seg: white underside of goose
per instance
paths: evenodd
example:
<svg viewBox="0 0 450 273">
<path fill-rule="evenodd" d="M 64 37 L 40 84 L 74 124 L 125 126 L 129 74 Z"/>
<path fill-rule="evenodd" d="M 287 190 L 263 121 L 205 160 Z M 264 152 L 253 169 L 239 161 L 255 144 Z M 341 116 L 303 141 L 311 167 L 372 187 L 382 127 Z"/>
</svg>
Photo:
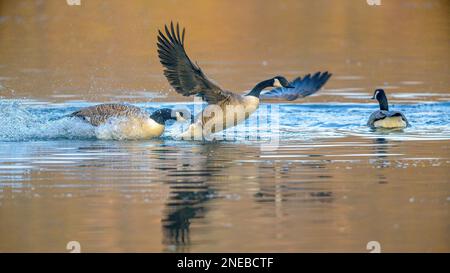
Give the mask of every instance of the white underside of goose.
<svg viewBox="0 0 450 273">
<path fill-rule="evenodd" d="M 375 121 L 374 123 L 374 127 L 379 128 L 404 128 L 408 125 L 407 124 L 403 119 L 401 116 L 396 116 L 392 117 L 386 117 L 380 120 Z"/>
<path fill-rule="evenodd" d="M 154 121 L 153 119 L 149 118 L 128 117 L 126 118 L 112 118 L 107 122 L 95 128 L 95 132 L 98 139 L 113 139 L 117 140 L 128 139 L 132 140 L 143 139 L 149 139 L 161 136 L 164 131 L 165 126 Z"/>
<path fill-rule="evenodd" d="M 208 105 L 196 119 L 196 121 L 189 126 L 187 130 L 180 134 L 178 137 L 184 140 L 202 140 L 209 137 L 213 133 L 219 132 L 236 125 L 244 121 L 258 109 L 260 101 L 259 98 L 252 96 L 244 96 L 242 101 L 243 102 L 237 105 L 227 105 L 224 109 L 216 105 Z M 204 124 L 203 123 L 201 117 L 203 115 L 215 115 Z M 227 123 L 223 124 L 223 116 L 226 116 Z M 212 132 L 212 128 L 215 128 L 214 132 Z"/>
</svg>

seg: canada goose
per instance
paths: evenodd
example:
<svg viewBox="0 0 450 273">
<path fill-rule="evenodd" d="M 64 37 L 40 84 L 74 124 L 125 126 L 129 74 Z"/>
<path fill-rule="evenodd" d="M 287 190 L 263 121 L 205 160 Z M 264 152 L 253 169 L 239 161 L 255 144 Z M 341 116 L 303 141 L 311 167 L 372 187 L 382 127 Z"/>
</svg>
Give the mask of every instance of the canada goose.
<svg viewBox="0 0 450 273">
<path fill-rule="evenodd" d="M 327 72 L 323 72 L 325 73 L 317 72 L 312 76 L 309 74 L 302 78 L 298 77 L 289 83 L 295 88 L 287 88 L 281 87 L 273 89 L 267 92 L 260 95 L 260 98 L 282 98 L 291 101 L 311 95 L 315 93 L 328 81 L 332 74 Z"/>
<path fill-rule="evenodd" d="M 206 76 L 197 64 L 192 63 L 185 50 L 184 45 L 185 28 L 180 35 L 180 28 L 178 22 L 175 29 L 172 21 L 169 28 L 165 24 L 165 35 L 159 29 L 157 40 L 158 54 L 160 61 L 164 68 L 164 74 L 176 92 L 185 96 L 196 95 L 200 97 L 209 104 L 195 119 L 186 131 L 179 136 L 184 139 L 202 139 L 212 133 L 218 132 L 227 128 L 234 126 L 248 118 L 252 113 L 256 111 L 259 105 L 261 92 L 266 88 L 270 87 L 283 88 L 280 90 L 274 89 L 271 97 L 279 97 L 279 93 L 287 88 L 295 89 L 295 84 L 302 89 L 301 80 L 294 81 L 293 85 L 285 78 L 281 76 L 277 76 L 263 81 L 257 84 L 249 93 L 242 95 L 224 90 Z M 328 79 L 332 75 L 327 73 L 321 74 L 316 74 L 314 80 L 315 86 L 320 88 Z M 313 93 L 318 90 L 306 91 L 304 96 Z M 309 76 L 303 84 L 312 80 Z M 297 94 L 296 98 L 303 94 L 297 90 Z"/>
<path fill-rule="evenodd" d="M 374 111 L 370 116 L 367 125 L 373 128 L 404 128 L 410 125 L 406 118 L 401 112 L 397 111 L 389 111 L 388 102 L 386 95 L 383 89 L 376 89 L 372 98 L 372 99 L 376 99 L 379 103 L 380 110 Z"/>
<path fill-rule="evenodd" d="M 150 115 L 140 108 L 135 106 L 123 104 L 102 104 L 83 108 L 69 115 L 71 117 L 75 117 L 80 118 L 96 127 L 105 124 L 112 118 L 125 119 L 117 124 L 118 128 L 121 133 L 121 138 L 128 139 L 146 139 L 160 136 L 163 132 L 165 128 L 165 122 L 168 120 L 173 120 L 182 121 L 186 120 L 182 111 L 176 111 L 166 108 L 160 109 L 154 112 Z"/>
</svg>

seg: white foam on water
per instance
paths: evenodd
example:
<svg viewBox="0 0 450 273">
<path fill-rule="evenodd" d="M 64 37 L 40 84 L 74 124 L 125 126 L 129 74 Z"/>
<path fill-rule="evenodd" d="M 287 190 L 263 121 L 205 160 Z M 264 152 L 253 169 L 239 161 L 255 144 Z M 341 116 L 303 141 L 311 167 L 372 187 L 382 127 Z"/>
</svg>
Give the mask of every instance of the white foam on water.
<svg viewBox="0 0 450 273">
<path fill-rule="evenodd" d="M 66 117 L 65 118 L 55 119 L 49 114 L 47 120 L 45 116 L 33 113 L 29 110 L 29 106 L 27 107 L 16 101 L 12 101 L 10 102 L 0 103 L 0 116 L 1 120 L 0 125 L 0 141 L 18 141 L 41 140 L 57 139 L 61 138 L 66 139 L 92 138 L 95 137 L 93 127 L 79 119 Z"/>
<path fill-rule="evenodd" d="M 393 103 L 390 108 L 404 112 L 412 126 L 403 130 L 385 131 L 374 131 L 366 126 L 367 119 L 371 113 L 377 109 L 377 104 L 337 103 L 297 104 L 264 104 L 246 121 L 223 132 L 224 140 L 229 141 L 267 141 L 275 137 L 281 140 L 305 140 L 319 138 L 339 138 L 347 136 L 358 136 L 371 139 L 380 137 L 399 140 L 441 140 L 450 139 L 450 102 L 441 102 L 406 104 Z M 23 101 L 0 101 L 0 141 L 22 141 L 68 139 L 87 139 L 122 140 L 127 138 L 122 131 L 122 125 L 128 120 L 118 119 L 112 119 L 103 125 L 95 127 L 78 118 L 67 117 L 66 115 L 82 107 L 77 103 L 53 104 L 29 103 L 29 100 Z M 168 124 L 161 138 L 166 139 L 173 139 L 189 124 Z M 163 107 L 179 107 L 180 103 L 148 103 L 139 105 L 150 112 Z M 193 104 L 185 104 L 187 108 L 192 108 Z"/>
</svg>

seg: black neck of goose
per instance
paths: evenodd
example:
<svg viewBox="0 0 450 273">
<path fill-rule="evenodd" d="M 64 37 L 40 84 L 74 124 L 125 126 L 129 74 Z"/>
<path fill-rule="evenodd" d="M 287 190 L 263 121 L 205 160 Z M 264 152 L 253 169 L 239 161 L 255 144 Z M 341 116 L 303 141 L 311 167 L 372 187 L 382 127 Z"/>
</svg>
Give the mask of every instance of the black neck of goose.
<svg viewBox="0 0 450 273">
<path fill-rule="evenodd" d="M 270 87 L 273 85 L 273 80 L 271 79 L 267 80 L 266 80 L 259 83 L 248 93 L 247 92 L 246 96 L 253 96 L 259 98 L 260 94 L 265 88 Z"/>
<path fill-rule="evenodd" d="M 388 100 L 385 94 L 383 93 L 381 93 L 377 98 L 377 99 L 379 103 L 380 110 L 382 110 L 389 111 L 388 102 Z"/>
<path fill-rule="evenodd" d="M 172 117 L 172 110 L 167 108 L 162 108 L 164 109 L 160 109 L 151 114 L 150 117 L 152 119 L 159 124 L 164 125 L 167 120 L 174 119 L 175 121 L 176 117 Z"/>
</svg>

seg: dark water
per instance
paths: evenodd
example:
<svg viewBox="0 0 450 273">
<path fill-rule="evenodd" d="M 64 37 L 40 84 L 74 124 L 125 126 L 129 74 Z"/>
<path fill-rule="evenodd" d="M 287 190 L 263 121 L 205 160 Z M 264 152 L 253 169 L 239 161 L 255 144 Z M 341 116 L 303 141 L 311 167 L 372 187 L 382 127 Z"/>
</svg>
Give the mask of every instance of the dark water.
<svg viewBox="0 0 450 273">
<path fill-rule="evenodd" d="M 82 251 L 246 252 L 350 251 L 365 252 L 368 241 L 378 241 L 383 252 L 450 252 L 450 154 L 449 5 L 447 1 L 383 1 L 380 7 L 370 7 L 363 1 L 243 1 L 237 10 L 234 1 L 126 1 L 82 1 L 80 7 L 67 6 L 63 1 L 0 1 L 0 251 L 48 251 L 65 252 L 68 241 L 80 241 Z M 131 102 L 151 112 L 162 107 L 187 107 L 194 111 L 192 101 L 170 90 L 155 54 L 156 30 L 171 19 L 178 20 L 187 27 L 187 47 L 191 58 L 198 61 L 206 73 L 231 90 L 248 90 L 258 81 L 280 74 L 291 78 L 320 70 L 330 70 L 334 75 L 322 90 L 312 97 L 292 102 L 268 101 L 245 123 L 226 131 L 222 140 L 200 142 L 176 140 L 177 133 L 187 124 L 171 124 L 161 138 L 142 141 L 117 141 L 106 138 L 113 127 L 94 128 L 77 120 L 61 117 L 81 107 L 101 102 Z M 365 126 L 368 116 L 378 107 L 369 99 L 376 87 L 386 88 L 392 109 L 404 111 L 412 126 L 403 130 L 373 131 Z"/>
</svg>

